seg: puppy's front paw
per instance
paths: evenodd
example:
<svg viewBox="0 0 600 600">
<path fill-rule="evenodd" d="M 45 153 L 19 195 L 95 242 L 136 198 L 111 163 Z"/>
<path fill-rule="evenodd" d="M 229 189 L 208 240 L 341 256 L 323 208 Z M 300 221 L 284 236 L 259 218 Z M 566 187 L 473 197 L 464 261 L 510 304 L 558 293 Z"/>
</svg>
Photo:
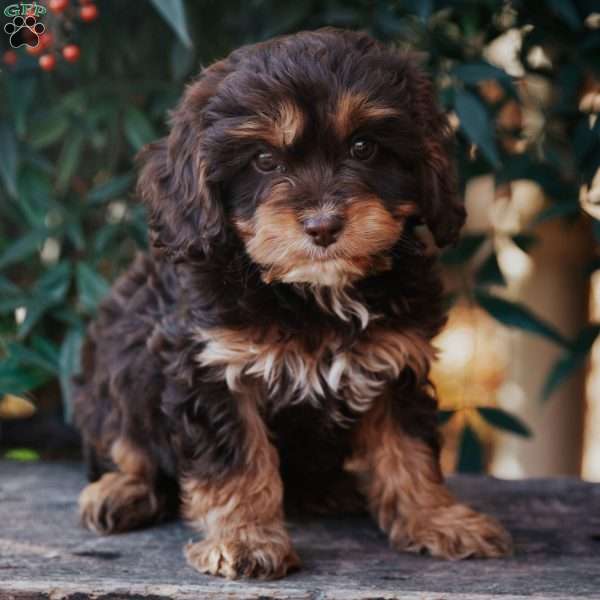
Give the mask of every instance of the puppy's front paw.
<svg viewBox="0 0 600 600">
<path fill-rule="evenodd" d="M 394 523 L 390 531 L 390 538 L 393 544 L 400 549 L 416 552 L 427 551 L 434 556 L 456 560 L 470 557 L 495 558 L 512 554 L 512 540 L 510 535 L 495 519 L 477 512 L 461 503 L 429 511 L 413 516 L 406 521 Z"/>
<path fill-rule="evenodd" d="M 299 560 L 286 533 L 278 531 L 256 529 L 250 532 L 246 530 L 239 532 L 235 535 L 228 534 L 221 537 L 209 538 L 199 542 L 188 544 L 185 549 L 186 558 L 189 564 L 200 572 L 218 575 L 231 579 L 243 577 L 252 577 L 260 579 L 275 579 L 280 578 L 299 566 Z"/>
<path fill-rule="evenodd" d="M 150 521 L 158 515 L 159 505 L 156 495 L 150 485 L 143 480 L 121 473 L 113 472 L 104 474 L 101 479 L 87 486 L 82 492 L 79 498 L 79 510 L 81 521 L 87 528 L 100 534 L 108 534 L 130 530 L 138 527 Z"/>
</svg>

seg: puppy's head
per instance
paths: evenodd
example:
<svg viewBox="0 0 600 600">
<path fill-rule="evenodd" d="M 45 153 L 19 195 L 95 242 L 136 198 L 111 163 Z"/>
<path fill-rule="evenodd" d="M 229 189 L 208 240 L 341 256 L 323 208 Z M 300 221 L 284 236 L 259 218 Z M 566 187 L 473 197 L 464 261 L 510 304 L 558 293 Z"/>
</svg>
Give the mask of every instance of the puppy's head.
<svg viewBox="0 0 600 600">
<path fill-rule="evenodd" d="M 266 281 L 300 282 L 337 287 L 387 267 L 391 254 L 401 252 L 401 239 L 409 220 L 424 220 L 440 247 L 455 240 L 465 215 L 456 192 L 455 174 L 449 152 L 451 136 L 447 121 L 435 103 L 432 86 L 411 57 L 381 45 L 365 34 L 327 29 L 301 33 L 242 48 L 207 69 L 188 88 L 173 116 L 171 134 L 142 152 L 144 166 L 138 189 L 150 209 L 150 224 L 153 244 L 175 258 L 208 257 L 236 236 Z"/>
</svg>

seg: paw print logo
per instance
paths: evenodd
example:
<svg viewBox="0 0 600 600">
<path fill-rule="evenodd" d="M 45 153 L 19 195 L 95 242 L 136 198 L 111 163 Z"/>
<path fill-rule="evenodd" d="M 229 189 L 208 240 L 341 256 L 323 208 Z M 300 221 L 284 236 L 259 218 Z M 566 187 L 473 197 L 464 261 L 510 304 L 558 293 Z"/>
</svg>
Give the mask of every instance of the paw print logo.
<svg viewBox="0 0 600 600">
<path fill-rule="evenodd" d="M 25 18 L 18 16 L 14 17 L 12 22 L 6 23 L 3 30 L 10 36 L 10 45 L 14 48 L 18 48 L 24 45 L 34 48 L 37 47 L 40 42 L 39 38 L 46 28 L 42 23 L 38 22 L 35 16 L 30 15 Z"/>
</svg>

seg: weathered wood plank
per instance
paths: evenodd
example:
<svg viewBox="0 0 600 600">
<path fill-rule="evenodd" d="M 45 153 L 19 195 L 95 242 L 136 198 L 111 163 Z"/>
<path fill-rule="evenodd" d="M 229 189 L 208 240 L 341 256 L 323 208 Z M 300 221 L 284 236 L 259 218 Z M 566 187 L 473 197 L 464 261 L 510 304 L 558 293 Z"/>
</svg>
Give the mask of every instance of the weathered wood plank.
<svg viewBox="0 0 600 600">
<path fill-rule="evenodd" d="M 197 574 L 185 564 L 181 546 L 195 534 L 179 522 L 129 534 L 100 538 L 77 526 L 76 498 L 85 481 L 79 464 L 23 464 L 0 461 L 0 598 L 78 600 L 89 597 L 107 600 L 142 598 L 147 600 L 215 598 L 250 599 L 267 598 L 325 600 L 359 600 L 380 598 L 427 599 L 502 598 L 506 600 L 535 597 L 562 598 L 600 598 L 600 486 L 569 479 L 504 482 L 486 478 L 453 478 L 452 485 L 459 496 L 503 520 L 516 539 L 516 556 L 501 560 L 474 560 L 452 563 L 430 558 L 396 553 L 388 547 L 384 536 L 366 519 L 307 519 L 290 522 L 291 534 L 303 562 L 302 570 L 279 582 L 231 582 Z"/>
</svg>

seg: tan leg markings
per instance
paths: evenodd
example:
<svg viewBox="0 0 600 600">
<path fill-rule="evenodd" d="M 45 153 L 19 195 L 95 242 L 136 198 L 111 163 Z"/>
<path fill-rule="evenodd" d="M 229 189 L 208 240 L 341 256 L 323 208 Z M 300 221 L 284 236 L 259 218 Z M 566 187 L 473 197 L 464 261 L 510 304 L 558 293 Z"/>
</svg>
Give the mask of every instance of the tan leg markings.
<svg viewBox="0 0 600 600">
<path fill-rule="evenodd" d="M 281 577 L 300 564 L 284 526 L 282 505 L 283 487 L 279 474 L 277 452 L 270 443 L 263 423 L 253 403 L 249 400 L 243 402 L 244 417 L 248 428 L 247 460 L 243 471 L 220 481 L 201 480 L 190 478 L 183 480 L 183 508 L 186 518 L 205 531 L 205 540 L 187 545 L 185 552 L 188 563 L 199 571 L 229 578 L 248 577 L 272 579 Z"/>
<path fill-rule="evenodd" d="M 88 528 L 100 534 L 107 534 L 126 531 L 139 527 L 158 518 L 163 508 L 163 504 L 156 495 L 153 486 L 154 469 L 145 455 L 124 439 L 118 439 L 111 447 L 111 456 L 119 470 L 105 474 L 97 481 L 85 487 L 79 498 L 79 512 L 82 523 Z"/>
<path fill-rule="evenodd" d="M 469 557 L 498 557 L 510 554 L 512 546 L 511 537 L 496 520 L 457 502 L 445 486 L 441 472 L 431 450 L 420 440 L 407 436 L 394 423 L 386 411 L 385 404 L 381 403 L 365 416 L 357 434 L 355 455 L 346 467 L 357 474 L 363 485 L 371 511 L 381 528 L 388 533 L 391 542 L 396 548 L 413 552 L 428 551 L 431 555 L 451 559 L 461 559 Z"/>
</svg>

